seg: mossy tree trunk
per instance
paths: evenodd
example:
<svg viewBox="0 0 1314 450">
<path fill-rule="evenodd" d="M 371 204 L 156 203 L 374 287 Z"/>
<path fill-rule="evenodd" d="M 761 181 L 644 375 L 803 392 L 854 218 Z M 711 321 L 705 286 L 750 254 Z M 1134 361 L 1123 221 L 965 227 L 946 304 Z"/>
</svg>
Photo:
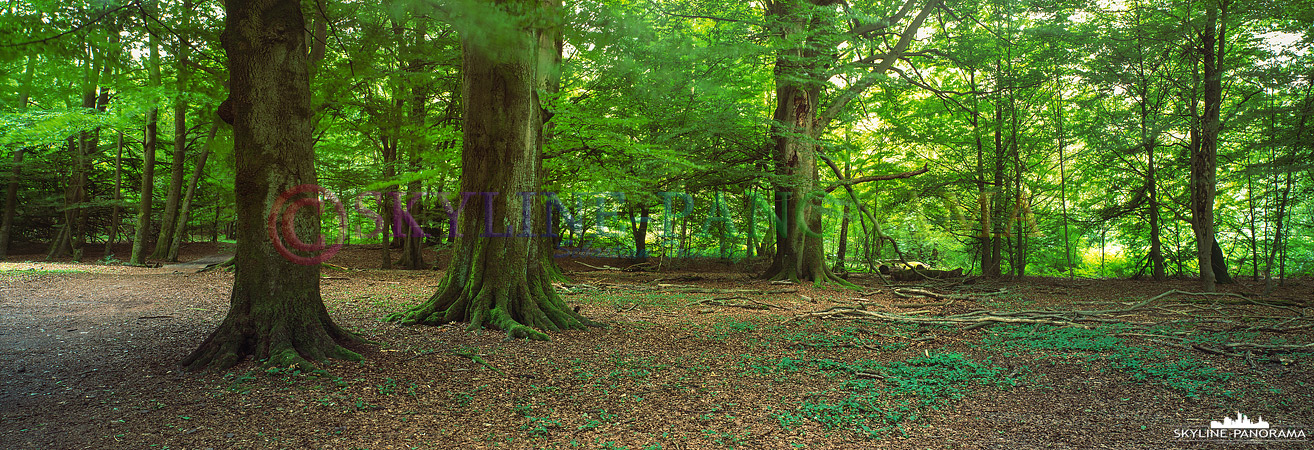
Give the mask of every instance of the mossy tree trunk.
<svg viewBox="0 0 1314 450">
<path fill-rule="evenodd" d="M 823 54 L 829 42 L 822 42 L 817 33 L 819 28 L 827 26 L 817 5 L 810 1 L 779 1 L 768 5 L 767 15 L 776 21 L 775 33 L 788 42 L 800 41 L 799 45 L 778 50 L 775 64 L 776 102 L 772 125 L 774 169 L 776 176 L 774 201 L 778 226 L 776 251 L 770 267 L 762 277 L 782 280 L 839 281 L 825 265 L 823 244 L 820 234 L 820 200 L 817 196 L 816 137 L 819 125 L 818 116 L 822 87 L 825 83 Z"/>
<path fill-rule="evenodd" d="M 887 24 L 903 23 L 919 2 L 923 5 L 917 15 L 910 18 L 894 45 L 886 47 L 853 64 L 864 68 L 864 73 L 853 82 L 829 94 L 826 103 L 822 103 L 823 90 L 837 73 L 836 48 L 867 41 L 866 35 L 878 25 L 874 23 L 853 23 L 851 28 L 843 31 L 839 11 L 843 2 L 831 0 L 780 0 L 765 3 L 768 31 L 782 42 L 795 44 L 777 49 L 774 69 L 776 93 L 771 135 L 774 141 L 775 203 L 778 231 L 772 264 L 762 277 L 780 280 L 828 282 L 857 287 L 833 274 L 825 262 L 821 225 L 821 200 L 833 187 L 819 187 L 817 163 L 820 139 L 831 123 L 857 98 L 873 86 L 905 53 L 921 25 L 938 4 L 938 0 L 907 0 L 888 19 Z"/>
<path fill-rule="evenodd" d="M 231 91 L 227 102 L 232 114 L 237 179 L 244 180 L 236 186 L 237 240 L 235 263 L 237 267 L 228 316 L 196 350 L 180 363 L 188 369 L 223 369 L 239 363 L 249 355 L 271 366 L 297 365 L 309 369 L 308 361 L 321 361 L 328 358 L 359 359 L 360 355 L 342 346 L 363 342 L 332 322 L 319 294 L 319 264 L 300 265 L 282 257 L 271 240 L 268 217 L 279 197 L 294 187 L 315 182 L 307 50 L 304 21 L 299 2 L 291 0 L 226 0 L 226 27 L 220 38 L 228 55 Z M 317 242 L 321 223 L 317 214 L 297 215 L 295 230 L 303 242 Z M 310 202 L 308 210 L 313 210 L 314 197 L 303 197 L 292 202 Z"/>
<path fill-rule="evenodd" d="M 548 340 L 547 331 L 577 329 L 596 324 L 567 307 L 551 286 L 553 267 L 545 242 L 545 216 L 541 207 L 534 207 L 528 216 L 522 213 L 527 198 L 537 205 L 543 199 L 522 193 L 537 193 L 541 187 L 544 113 L 537 95 L 538 87 L 556 64 L 539 64 L 556 58 L 539 52 L 558 52 L 558 46 L 541 44 L 555 41 L 553 26 L 535 29 L 504 27 L 492 38 L 480 33 L 462 35 L 463 77 L 463 134 L 461 191 L 473 196 L 460 217 L 452 260 L 436 293 L 424 303 L 390 318 L 404 324 L 437 324 L 468 321 L 471 331 L 487 325 L 507 332 L 510 337 Z M 556 2 L 530 0 L 507 6 L 509 10 L 543 12 Z M 490 12 L 497 7 L 488 2 Z M 526 23 L 515 19 L 506 23 Z"/>
</svg>

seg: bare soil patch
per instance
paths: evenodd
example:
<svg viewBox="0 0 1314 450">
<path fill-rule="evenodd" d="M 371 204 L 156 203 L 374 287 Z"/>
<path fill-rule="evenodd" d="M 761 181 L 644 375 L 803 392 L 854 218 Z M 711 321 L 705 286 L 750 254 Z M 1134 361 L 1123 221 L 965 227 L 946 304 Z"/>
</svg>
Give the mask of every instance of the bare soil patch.
<svg viewBox="0 0 1314 450">
<path fill-rule="evenodd" d="M 1257 323 L 1289 328 L 1308 323 L 1314 284 L 1301 279 L 1264 298 L 1262 284 L 1246 281 L 1223 288 L 1259 300 L 1293 302 L 1296 306 L 1277 308 L 1211 297 L 1136 311 L 1122 321 L 1178 321 L 1153 333 L 1104 327 L 1087 334 L 1084 328 L 1018 324 L 974 328 L 818 319 L 799 316 L 838 307 L 935 317 L 984 311 L 1091 310 L 1135 303 L 1172 289 L 1195 290 L 1193 281 L 1027 279 L 1004 282 L 905 284 L 941 293 L 991 294 L 955 301 L 900 297 L 876 278 L 852 276 L 864 291 L 771 284 L 715 261 L 657 273 L 592 270 L 573 261 L 564 264 L 573 281 L 558 288 L 569 302 L 609 327 L 553 334 L 552 342 L 507 341 L 499 331 L 465 332 L 463 324 L 434 327 L 402 327 L 379 320 L 434 293 L 442 271 L 377 271 L 380 248 L 349 247 L 331 262 L 350 270 L 324 269 L 323 295 L 336 321 L 380 344 L 367 352 L 364 363 L 330 362 L 322 375 L 246 363 L 224 373 L 181 373 L 175 365 L 225 317 L 232 274 L 93 264 L 23 262 L 37 256 L 17 256 L 0 263 L 0 369 L 6 375 L 0 389 L 0 447 L 13 449 L 214 448 L 446 449 L 451 448 L 769 449 L 814 448 L 1255 448 L 1177 440 L 1174 430 L 1201 427 L 1239 411 L 1281 427 L 1314 427 L 1314 359 L 1302 351 L 1225 356 L 1192 348 L 1228 348 L 1227 343 L 1302 344 L 1314 341 L 1310 327 L 1277 332 L 1251 329 Z M 184 261 L 223 252 L 212 246 L 185 249 Z M 1314 439 L 1265 443 L 1262 448 L 1308 448 Z M 622 262 L 584 260 L 588 265 L 621 267 Z"/>
</svg>

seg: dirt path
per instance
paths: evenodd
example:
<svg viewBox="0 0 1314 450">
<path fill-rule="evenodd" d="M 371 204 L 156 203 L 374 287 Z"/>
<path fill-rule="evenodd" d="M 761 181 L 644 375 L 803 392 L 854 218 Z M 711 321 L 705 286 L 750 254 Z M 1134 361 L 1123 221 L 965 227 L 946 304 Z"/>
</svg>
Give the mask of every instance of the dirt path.
<svg viewBox="0 0 1314 450">
<path fill-rule="evenodd" d="M 0 274 L 0 369 L 6 374 L 0 394 L 0 421 L 4 422 L 1 448 L 64 448 L 69 442 L 84 442 L 87 435 L 113 422 L 115 413 L 130 408 L 123 393 L 168 392 L 175 380 L 169 379 L 171 362 L 182 356 L 178 351 L 195 345 L 209 329 L 206 324 L 222 313 L 231 277 L 223 275 L 180 274 L 169 268 L 149 269 L 52 265 L 40 265 L 43 270 L 93 270 L 52 276 L 9 272 Z M 50 415 L 51 409 L 77 411 L 73 414 Z"/>
<path fill-rule="evenodd" d="M 498 332 L 466 333 L 461 326 L 401 327 L 378 320 L 432 294 L 442 272 L 357 270 L 326 273 L 321 288 L 331 314 L 343 325 L 383 345 L 368 352 L 364 363 L 330 363 L 328 377 L 257 368 L 249 362 L 222 374 L 179 374 L 176 363 L 211 331 L 226 312 L 233 274 L 221 272 L 195 273 L 178 266 L 149 269 L 99 265 L 0 263 L 0 449 L 186 449 L 577 448 L 599 449 L 990 448 L 1144 449 L 1201 448 L 1202 444 L 1173 440 L 1174 428 L 1201 426 L 1239 410 L 1284 425 L 1314 426 L 1314 355 L 1298 357 L 1292 365 L 1249 366 L 1244 360 L 1184 350 L 1153 359 L 1119 351 L 1122 347 L 1159 348 L 1147 340 L 1126 340 L 1111 350 L 1026 350 L 1012 354 L 982 344 L 1001 329 L 912 328 L 847 322 L 790 320 L 794 315 L 854 302 L 854 292 L 797 286 L 797 292 L 753 298 L 777 307 L 762 311 L 697 303 L 721 295 L 626 289 L 674 282 L 712 289 L 779 289 L 738 273 L 574 273 L 575 282 L 605 289 L 567 295 L 565 300 L 610 327 L 556 334 L 551 343 L 508 341 Z M 1017 385 L 971 384 L 960 398 L 915 411 L 918 416 L 871 440 L 847 422 L 825 427 L 815 419 L 865 420 L 861 409 L 831 410 L 858 385 L 895 389 L 871 364 L 896 364 L 936 357 L 974 377 L 995 365 Z M 971 287 L 985 292 L 1006 288 L 1011 294 L 934 310 L 1090 308 L 1090 303 L 1149 297 L 1169 289 L 1191 289 L 1190 283 L 1041 280 Z M 1181 383 L 1185 369 L 1244 394 L 1190 396 L 1163 379 Z M 871 291 L 860 299 L 880 311 L 911 300 Z M 1314 295 L 1301 284 L 1272 297 L 1302 302 Z M 942 394 L 941 371 L 931 371 L 924 387 Z M 835 365 L 870 364 L 848 379 Z M 1312 332 L 1281 335 L 1288 342 L 1310 342 Z M 1308 448 L 1308 440 L 1269 445 L 1265 448 Z M 1116 363 L 1153 364 L 1136 373 L 1112 365 Z M 1187 368 L 1153 365 L 1177 359 L 1194 361 Z M 1255 340 L 1261 336 L 1214 334 L 1208 336 Z M 1213 368 L 1231 375 L 1225 382 L 1212 375 Z M 481 355 L 486 367 L 461 354 Z"/>
</svg>

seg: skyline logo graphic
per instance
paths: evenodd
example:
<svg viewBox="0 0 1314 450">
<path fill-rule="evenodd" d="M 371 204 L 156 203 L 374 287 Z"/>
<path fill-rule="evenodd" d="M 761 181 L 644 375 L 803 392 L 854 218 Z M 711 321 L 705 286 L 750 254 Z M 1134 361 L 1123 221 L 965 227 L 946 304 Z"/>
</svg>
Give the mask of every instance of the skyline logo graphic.
<svg viewBox="0 0 1314 450">
<path fill-rule="evenodd" d="M 1178 428 L 1173 430 L 1173 438 L 1178 441 L 1205 441 L 1209 442 L 1247 444 L 1282 442 L 1309 442 L 1309 436 L 1305 427 L 1288 425 L 1279 427 L 1271 424 L 1261 416 L 1257 416 L 1253 419 L 1237 410 L 1234 417 L 1226 416 L 1219 420 L 1211 420 L 1208 428 Z"/>
<path fill-rule="evenodd" d="M 1210 421 L 1210 428 L 1215 429 L 1266 429 L 1270 428 L 1270 424 L 1263 420 L 1262 416 L 1258 417 L 1257 421 L 1252 421 L 1245 415 L 1238 411 L 1236 420 L 1230 417 L 1224 417 L 1222 421 Z"/>
</svg>

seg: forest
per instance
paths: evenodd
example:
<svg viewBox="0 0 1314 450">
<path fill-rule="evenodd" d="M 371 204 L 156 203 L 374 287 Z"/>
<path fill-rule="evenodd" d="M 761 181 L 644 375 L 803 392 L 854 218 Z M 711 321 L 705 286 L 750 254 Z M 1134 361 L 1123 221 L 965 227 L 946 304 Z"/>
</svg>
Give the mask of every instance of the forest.
<svg viewBox="0 0 1314 450">
<path fill-rule="evenodd" d="M 871 271 L 876 261 L 903 257 L 990 276 L 1199 277 L 1200 263 L 1218 255 L 1219 278 L 1279 279 L 1311 273 L 1310 171 L 1310 7 L 1263 2 L 1088 3 L 1011 1 L 921 4 L 823 2 L 800 6 L 735 2 L 582 2 L 560 10 L 559 67 L 540 96 L 546 112 L 541 191 L 554 193 L 579 216 L 575 227 L 558 227 L 571 244 L 609 255 L 748 259 L 778 253 L 768 207 L 782 185 L 799 195 L 821 189 L 816 263 L 842 271 Z M 135 263 L 176 260 L 179 242 L 235 240 L 233 136 L 215 113 L 228 94 L 219 2 L 13 2 L 6 7 L 3 48 L 4 168 L 8 175 L 0 254 L 42 246 L 46 257 L 83 256 L 90 248 L 104 259 Z M 378 242 L 380 234 L 359 231 L 378 215 L 391 226 L 390 194 L 458 193 L 462 128 L 460 6 L 411 2 L 360 3 L 322 1 L 305 6 L 317 182 L 352 205 L 346 243 Z M 440 195 L 425 195 L 408 213 L 434 237 L 422 245 L 447 245 Z M 801 146 L 798 164 L 782 159 L 783 146 Z M 922 168 L 927 171 L 905 179 L 879 179 Z M 132 252 L 117 253 L 110 244 L 133 242 Z M 802 114 L 808 122 L 785 125 L 781 118 Z M 638 231 L 646 217 L 663 226 Z M 425 262 L 405 260 L 402 267 L 425 268 Z"/>
<path fill-rule="evenodd" d="M 1115 448 L 1159 448 L 1218 438 L 1190 421 L 1265 413 L 1276 434 L 1232 439 L 1300 447 L 1311 411 L 1314 249 L 1314 3 L 1249 0 L 580 0 L 217 0 L 8 0 L 0 13 L 0 179 L 5 184 L 0 239 L 1 361 L 18 375 L 0 399 L 19 408 L 1 417 L 0 437 L 32 448 L 160 445 L 247 448 L 467 448 L 838 448 L 882 438 L 895 448 L 1082 445 L 1064 432 L 1096 433 L 1082 413 L 1108 420 Z M 242 428 L 237 418 L 252 405 L 314 416 L 293 428 L 277 412 Z M 84 427 L 41 411 L 60 398 L 101 421 Z M 397 430 L 411 420 L 431 426 L 432 436 Z M 61 380 L 89 378 L 103 385 L 74 391 Z"/>
</svg>

